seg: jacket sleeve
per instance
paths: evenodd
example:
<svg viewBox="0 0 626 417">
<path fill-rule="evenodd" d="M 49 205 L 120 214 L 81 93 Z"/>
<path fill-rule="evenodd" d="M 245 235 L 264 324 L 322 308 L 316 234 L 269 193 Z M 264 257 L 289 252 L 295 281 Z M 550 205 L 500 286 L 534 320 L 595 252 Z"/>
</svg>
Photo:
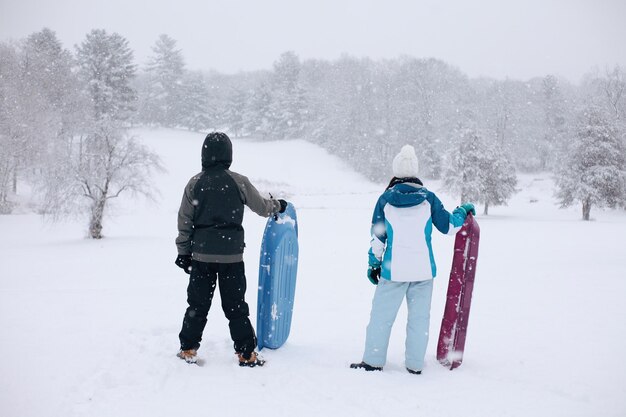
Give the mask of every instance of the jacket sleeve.
<svg viewBox="0 0 626 417">
<path fill-rule="evenodd" d="M 370 248 L 368 254 L 368 264 L 373 267 L 380 267 L 387 240 L 386 223 L 384 209 L 386 202 L 382 197 L 380 197 L 375 207 L 372 219 L 371 234 L 372 238 L 370 244 Z"/>
<path fill-rule="evenodd" d="M 259 192 L 251 183 L 247 177 L 228 170 L 229 175 L 233 178 L 239 187 L 240 195 L 244 204 L 257 214 L 264 217 L 268 217 L 280 211 L 280 204 L 278 200 L 272 199 L 267 199 L 261 196 Z"/>
<path fill-rule="evenodd" d="M 456 234 L 462 226 L 465 220 L 466 214 L 464 210 L 458 208 L 454 210 L 452 214 L 447 211 L 437 196 L 430 192 L 429 198 L 431 205 L 431 217 L 434 225 L 441 233 L 451 235 Z"/>
<path fill-rule="evenodd" d="M 191 243 L 194 230 L 194 225 L 195 203 L 193 195 L 193 189 L 196 182 L 195 178 L 192 178 L 185 188 L 178 214 L 178 219 L 177 223 L 178 227 L 178 235 L 175 242 L 176 242 L 177 250 L 179 255 L 191 255 L 192 251 Z"/>
</svg>

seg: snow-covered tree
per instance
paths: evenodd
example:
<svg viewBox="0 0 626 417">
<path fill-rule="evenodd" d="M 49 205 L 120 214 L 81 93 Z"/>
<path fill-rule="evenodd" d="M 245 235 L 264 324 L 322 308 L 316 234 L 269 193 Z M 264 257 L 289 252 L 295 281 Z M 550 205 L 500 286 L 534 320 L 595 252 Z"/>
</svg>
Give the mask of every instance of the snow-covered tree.
<svg viewBox="0 0 626 417">
<path fill-rule="evenodd" d="M 506 154 L 501 149 L 496 140 L 488 141 L 474 129 L 465 129 L 461 135 L 459 144 L 452 156 L 444 175 L 444 185 L 453 192 L 460 194 L 460 201 L 465 202 L 469 201 L 484 204 L 484 214 L 488 214 L 489 206 L 505 204 L 514 192 L 517 181 L 513 166 Z"/>
<path fill-rule="evenodd" d="M 605 76 L 598 79 L 598 86 L 600 90 L 600 95 L 604 96 L 609 113 L 617 120 L 622 123 L 626 123 L 625 118 L 626 120 L 626 73 L 622 67 L 618 65 L 612 69 L 606 71 Z"/>
<path fill-rule="evenodd" d="M 443 158 L 442 157 L 437 149 L 435 141 L 429 137 L 419 141 L 418 149 L 416 149 L 420 163 L 420 174 L 427 178 L 435 179 L 439 179 L 441 175 Z"/>
<path fill-rule="evenodd" d="M 575 136 L 570 144 L 569 154 L 565 156 L 562 167 L 559 171 L 557 177 L 557 196 L 562 207 L 567 207 L 577 202 L 582 203 L 582 220 L 589 220 L 592 206 L 607 207 L 623 206 L 626 201 L 626 150 L 623 139 L 619 137 L 613 121 L 600 109 L 590 105 L 580 115 Z"/>
<path fill-rule="evenodd" d="M 280 139 L 300 136 L 304 131 L 307 115 L 307 107 L 305 93 L 300 84 L 299 77 L 301 66 L 298 56 L 293 52 L 289 51 L 282 54 L 278 60 L 274 64 L 274 75 L 272 89 L 272 94 L 271 111 L 272 117 L 271 124 L 272 134 L 275 138 Z"/>
<path fill-rule="evenodd" d="M 266 83 L 261 83 L 253 92 L 244 111 L 243 121 L 244 125 L 243 129 L 253 135 L 258 135 L 264 139 L 270 135 L 272 118 L 271 117 L 271 91 L 269 85 Z"/>
<path fill-rule="evenodd" d="M 21 156 L 25 153 L 23 137 L 20 127 L 21 114 L 20 103 L 19 72 L 19 60 L 17 50 L 11 45 L 0 43 L 0 144 L 2 148 L 0 152 L 0 214 L 11 213 L 12 205 L 9 198 L 11 194 L 15 192 L 13 184 L 15 180 L 17 167 Z"/>
<path fill-rule="evenodd" d="M 96 121 L 107 120 L 120 122 L 128 120 L 134 114 L 136 102 L 136 92 L 131 86 L 131 82 L 135 75 L 136 67 L 133 62 L 133 53 L 128 45 L 128 41 L 117 33 L 108 34 L 104 29 L 94 29 L 87 35 L 85 40 L 77 49 L 77 58 L 81 76 L 87 85 L 87 89 L 92 103 L 92 116 Z"/>
<path fill-rule="evenodd" d="M 41 156 L 40 164 L 47 164 L 46 158 L 47 152 L 53 152 L 56 145 L 56 140 L 63 140 L 76 134 L 85 127 L 85 119 L 88 119 L 86 108 L 88 103 L 87 97 L 83 90 L 83 86 L 73 69 L 75 62 L 69 51 L 65 50 L 53 31 L 44 28 L 42 31 L 31 34 L 26 40 L 22 49 L 22 59 L 23 71 L 28 75 L 24 77 L 23 88 L 23 94 L 32 98 L 28 104 L 30 114 L 39 114 L 39 120 L 33 115 L 29 123 L 33 131 L 33 141 L 38 151 L 31 154 L 28 158 L 32 158 L 36 154 Z"/>
<path fill-rule="evenodd" d="M 543 139 L 536 142 L 540 155 L 540 169 L 545 170 L 554 169 L 558 156 L 561 152 L 564 145 L 564 140 L 567 132 L 566 119 L 566 106 L 561 87 L 561 81 L 553 75 L 549 75 L 543 78 L 541 88 L 542 93 L 541 96 L 544 113 L 543 124 Z"/>
<path fill-rule="evenodd" d="M 171 127 L 179 125 L 184 116 L 183 111 L 185 97 L 183 93 L 183 80 L 185 73 L 185 65 L 181 50 L 177 48 L 177 42 L 166 34 L 161 34 L 152 49 L 153 54 L 148 63 L 146 69 L 148 77 L 147 96 L 143 97 L 142 104 L 143 113 L 142 117 L 147 121 L 158 125 Z"/>
<path fill-rule="evenodd" d="M 506 205 L 511 196 L 515 193 L 515 187 L 517 184 L 517 178 L 514 167 L 508 154 L 494 141 L 487 144 L 482 162 L 482 189 L 480 198 L 476 201 L 483 203 L 484 207 L 483 214 L 488 215 L 488 210 L 490 206 Z"/>
<path fill-rule="evenodd" d="M 133 138 L 126 135 L 123 130 L 112 128 L 104 123 L 95 126 L 96 131 L 67 142 L 64 147 L 59 149 L 57 163 L 49 166 L 43 184 L 44 201 L 43 212 L 55 218 L 73 214 L 88 214 L 89 222 L 88 230 L 90 238 L 101 239 L 105 210 L 110 200 L 118 197 L 125 192 L 143 195 L 150 198 L 154 196 L 156 187 L 151 180 L 153 172 L 163 170 L 160 160 L 157 156 Z"/>
<path fill-rule="evenodd" d="M 458 145 L 450 156 L 444 176 L 444 183 L 447 189 L 455 193 L 460 194 L 460 201 L 463 203 L 469 201 L 478 202 L 481 197 L 482 189 L 483 189 L 481 168 L 484 163 L 485 146 L 482 137 L 473 129 L 466 129 L 461 133 Z"/>
<path fill-rule="evenodd" d="M 183 99 L 180 103 L 179 109 L 180 111 L 180 124 L 185 127 L 196 131 L 200 131 L 208 129 L 212 126 L 212 121 L 210 117 L 211 111 L 209 100 L 209 92 L 204 78 L 202 74 L 197 72 L 185 72 L 182 80 L 181 91 Z"/>
<path fill-rule="evenodd" d="M 69 104 L 68 96 L 76 87 L 76 81 L 72 74 L 73 58 L 69 51 L 65 50 L 55 34 L 52 30 L 46 28 L 32 34 L 26 39 L 22 49 L 22 64 L 28 75 L 28 84 L 31 89 L 37 89 L 40 94 L 55 111 L 64 112 Z"/>
<path fill-rule="evenodd" d="M 228 102 L 225 105 L 224 113 L 222 119 L 227 126 L 230 132 L 236 137 L 242 134 L 245 124 L 245 110 L 247 106 L 248 97 L 247 93 L 240 88 L 232 88 L 230 93 Z"/>
<path fill-rule="evenodd" d="M 4 45 L 0 48 L 1 59 L 0 64 L 0 134 L 3 152 L 0 173 L 0 203 L 6 210 L 9 206 L 6 199 L 8 187 L 4 184 L 10 181 L 13 194 L 17 192 L 17 175 L 38 173 L 38 168 L 47 163 L 47 155 L 54 147 L 55 140 L 73 134 L 82 122 L 84 104 L 81 100 L 79 83 L 72 69 L 73 62 L 70 53 L 64 49 L 53 31 L 46 29 L 32 34 L 16 47 Z"/>
</svg>

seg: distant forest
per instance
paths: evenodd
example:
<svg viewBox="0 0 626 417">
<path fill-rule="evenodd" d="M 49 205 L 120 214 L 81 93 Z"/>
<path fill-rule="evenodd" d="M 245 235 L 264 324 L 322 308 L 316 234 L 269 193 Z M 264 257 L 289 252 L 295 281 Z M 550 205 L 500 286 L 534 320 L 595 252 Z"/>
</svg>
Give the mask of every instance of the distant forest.
<svg viewBox="0 0 626 417">
<path fill-rule="evenodd" d="M 17 43 L 0 42 L 0 133 L 3 143 L 0 160 L 0 207 L 5 204 L 20 175 L 32 175 L 34 165 L 42 172 L 49 158 L 41 144 L 69 138 L 119 136 L 135 125 L 157 126 L 188 129 L 201 132 L 223 130 L 233 137 L 249 137 L 265 140 L 305 139 L 324 147 L 373 181 L 387 181 L 391 175 L 391 159 L 405 143 L 415 146 L 420 162 L 420 176 L 444 181 L 471 199 L 472 195 L 449 178 L 460 167 L 460 154 L 473 150 L 489 157 L 477 172 L 499 164 L 500 172 L 485 175 L 508 183 L 511 190 L 515 183 L 515 172 L 551 171 L 560 176 L 572 171 L 573 156 L 591 120 L 605 127 L 611 139 L 609 158 L 615 172 L 597 176 L 616 175 L 618 183 L 611 185 L 614 198 L 608 205 L 623 205 L 626 194 L 624 156 L 626 108 L 626 82 L 624 69 L 618 66 L 591 70 L 578 86 L 549 73 L 528 80 L 469 78 L 462 70 L 435 58 L 400 57 L 392 60 L 374 60 L 346 55 L 336 60 L 302 60 L 290 50 L 277 57 L 271 70 L 223 74 L 213 71 L 191 71 L 186 68 L 182 51 L 173 38 L 163 34 L 156 40 L 148 63 L 138 65 L 124 36 L 94 29 L 73 52 L 64 48 L 52 30 L 44 29 Z M 503 204 L 511 193 L 498 197 L 491 204 Z M 488 197 L 473 195 L 476 201 L 490 202 Z"/>
</svg>

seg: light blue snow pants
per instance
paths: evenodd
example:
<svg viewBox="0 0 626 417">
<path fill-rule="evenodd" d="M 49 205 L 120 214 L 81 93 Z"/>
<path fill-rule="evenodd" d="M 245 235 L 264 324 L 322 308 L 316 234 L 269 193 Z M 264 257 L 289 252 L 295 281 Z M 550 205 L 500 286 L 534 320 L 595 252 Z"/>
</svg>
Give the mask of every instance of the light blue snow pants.
<svg viewBox="0 0 626 417">
<path fill-rule="evenodd" d="M 433 280 L 413 282 L 396 282 L 380 279 L 376 289 L 372 304 L 370 319 L 366 332 L 366 340 L 363 361 L 372 366 L 381 367 L 385 365 L 391 329 L 405 295 L 407 300 L 408 316 L 406 331 L 405 356 L 405 366 L 412 370 L 421 371 L 423 367 L 425 354 L 429 336 L 429 327 L 431 303 L 433 286 Z"/>
</svg>

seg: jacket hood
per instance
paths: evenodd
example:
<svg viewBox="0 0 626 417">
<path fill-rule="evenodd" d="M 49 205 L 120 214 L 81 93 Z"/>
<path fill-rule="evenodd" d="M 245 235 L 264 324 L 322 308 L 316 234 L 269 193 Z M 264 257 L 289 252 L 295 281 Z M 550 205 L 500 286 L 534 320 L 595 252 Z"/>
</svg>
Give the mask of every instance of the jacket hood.
<svg viewBox="0 0 626 417">
<path fill-rule="evenodd" d="M 205 170 L 216 167 L 229 168 L 232 162 L 232 142 L 226 134 L 221 132 L 212 132 L 207 135 L 203 144 L 201 158 L 202 156 L 202 169 Z"/>
<path fill-rule="evenodd" d="M 420 184 L 407 182 L 397 184 L 385 191 L 383 195 L 389 204 L 396 207 L 412 207 L 421 204 L 427 197 L 428 190 Z"/>
</svg>

